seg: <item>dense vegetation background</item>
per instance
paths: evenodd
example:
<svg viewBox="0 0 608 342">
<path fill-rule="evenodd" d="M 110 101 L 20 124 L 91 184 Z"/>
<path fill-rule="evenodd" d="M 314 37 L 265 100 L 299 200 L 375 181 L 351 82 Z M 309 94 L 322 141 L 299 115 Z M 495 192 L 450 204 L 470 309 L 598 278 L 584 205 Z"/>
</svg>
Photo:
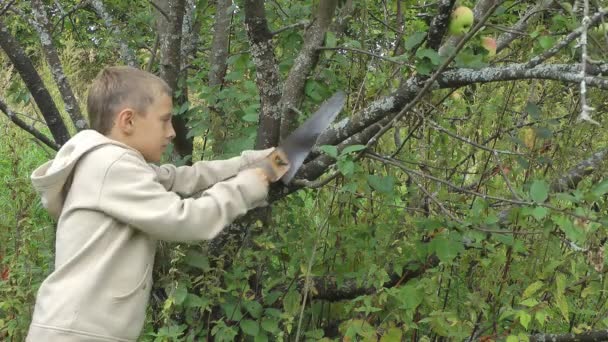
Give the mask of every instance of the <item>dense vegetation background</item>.
<svg viewBox="0 0 608 342">
<path fill-rule="evenodd" d="M 0 340 L 22 341 L 26 333 L 38 284 L 53 270 L 54 226 L 29 183 L 29 174 L 74 133 L 86 127 L 85 101 L 88 84 L 103 66 L 121 64 L 133 65 L 160 75 L 175 89 L 175 125 L 179 134 L 166 160 L 179 164 L 233 156 L 245 149 L 274 146 L 338 88 L 348 92 L 348 102 L 338 122 L 320 138 L 319 145 L 291 188 L 273 188 L 271 208 L 253 213 L 227 228 L 225 233 L 211 243 L 162 244 L 157 259 L 149 317 L 142 340 L 167 341 L 224 340 L 465 341 L 536 341 L 554 334 L 557 341 L 608 340 L 608 306 L 605 247 L 607 234 L 606 125 L 608 79 L 606 5 L 602 0 L 542 1 L 278 0 L 143 0 L 129 1 L 107 0 L 0 0 L 0 251 Z M 446 31 L 451 12 L 458 6 L 468 6 L 475 12 L 475 24 L 467 34 L 455 36 Z M 484 47 L 483 41 L 496 43 L 496 52 Z"/>
</svg>

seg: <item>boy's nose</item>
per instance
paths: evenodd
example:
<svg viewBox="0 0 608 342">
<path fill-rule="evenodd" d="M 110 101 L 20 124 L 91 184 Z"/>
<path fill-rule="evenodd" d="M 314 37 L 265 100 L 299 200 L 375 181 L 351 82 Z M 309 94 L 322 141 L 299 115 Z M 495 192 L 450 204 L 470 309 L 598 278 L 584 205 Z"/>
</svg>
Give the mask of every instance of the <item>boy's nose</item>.
<svg viewBox="0 0 608 342">
<path fill-rule="evenodd" d="M 169 134 L 168 138 L 171 140 L 175 138 L 176 134 L 175 130 L 174 129 L 173 125 L 170 126 Z"/>
</svg>

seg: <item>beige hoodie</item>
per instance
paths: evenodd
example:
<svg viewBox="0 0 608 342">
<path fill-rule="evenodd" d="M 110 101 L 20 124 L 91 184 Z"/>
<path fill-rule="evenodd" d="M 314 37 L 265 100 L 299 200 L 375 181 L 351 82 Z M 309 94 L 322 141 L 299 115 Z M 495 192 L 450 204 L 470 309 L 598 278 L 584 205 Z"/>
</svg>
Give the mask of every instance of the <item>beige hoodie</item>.
<svg viewBox="0 0 608 342">
<path fill-rule="evenodd" d="M 32 342 L 113 341 L 135 341 L 141 333 L 152 282 L 152 270 L 157 240 L 184 241 L 212 239 L 229 223 L 252 208 L 265 204 L 268 188 L 247 166 L 269 154 L 271 150 L 244 152 L 241 156 L 222 161 L 197 162 L 192 167 L 158 166 L 147 164 L 139 152 L 121 143 L 111 140 L 95 131 L 87 130 L 77 134 L 60 149 L 55 158 L 36 169 L 31 177 L 34 186 L 41 195 L 43 204 L 58 221 L 56 243 L 55 269 L 44 281 L 38 291 L 34 313 L 27 340 Z M 190 196 L 207 188 L 199 198 L 181 198 Z"/>
</svg>

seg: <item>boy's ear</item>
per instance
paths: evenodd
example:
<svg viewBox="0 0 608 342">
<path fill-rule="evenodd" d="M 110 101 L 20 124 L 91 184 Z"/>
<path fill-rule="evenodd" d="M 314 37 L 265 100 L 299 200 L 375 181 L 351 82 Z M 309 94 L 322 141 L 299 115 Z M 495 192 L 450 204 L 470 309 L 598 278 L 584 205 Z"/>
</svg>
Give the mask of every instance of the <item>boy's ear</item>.
<svg viewBox="0 0 608 342">
<path fill-rule="evenodd" d="M 134 129 L 134 125 L 135 113 L 133 109 L 129 108 L 125 108 L 117 114 L 116 119 L 116 125 L 124 134 L 128 135 L 132 134 Z"/>
</svg>

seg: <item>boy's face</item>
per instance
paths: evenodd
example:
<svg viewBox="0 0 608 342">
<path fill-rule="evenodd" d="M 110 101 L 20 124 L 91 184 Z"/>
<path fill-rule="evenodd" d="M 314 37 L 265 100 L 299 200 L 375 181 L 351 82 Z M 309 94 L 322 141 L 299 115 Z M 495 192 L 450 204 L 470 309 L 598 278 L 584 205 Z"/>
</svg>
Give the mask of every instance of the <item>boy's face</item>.
<svg viewBox="0 0 608 342">
<path fill-rule="evenodd" d="M 134 117 L 135 125 L 130 139 L 130 145 L 139 151 L 143 155 L 147 162 L 159 162 L 163 153 L 168 145 L 175 136 L 175 132 L 172 123 L 172 100 L 170 96 L 163 94 L 155 100 L 155 102 L 148 107 L 146 113 L 139 114 Z"/>
</svg>

